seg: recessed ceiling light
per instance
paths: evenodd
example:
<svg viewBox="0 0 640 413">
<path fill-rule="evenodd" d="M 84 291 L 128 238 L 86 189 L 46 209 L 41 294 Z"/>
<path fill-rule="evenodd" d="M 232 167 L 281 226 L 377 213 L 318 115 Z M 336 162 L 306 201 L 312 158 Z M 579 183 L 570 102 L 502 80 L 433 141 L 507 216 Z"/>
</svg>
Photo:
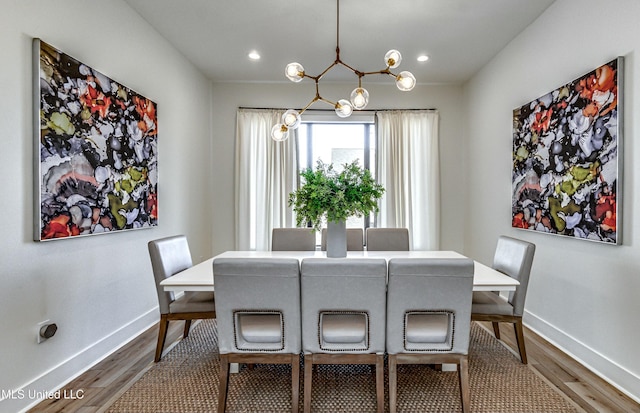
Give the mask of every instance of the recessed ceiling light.
<svg viewBox="0 0 640 413">
<path fill-rule="evenodd" d="M 259 60 L 260 58 L 260 54 L 256 51 L 251 51 L 248 55 L 248 57 L 252 60 Z"/>
<path fill-rule="evenodd" d="M 425 62 L 425 61 L 429 60 L 429 56 L 427 55 L 421 55 L 417 57 L 417 61 L 421 62 Z"/>
</svg>

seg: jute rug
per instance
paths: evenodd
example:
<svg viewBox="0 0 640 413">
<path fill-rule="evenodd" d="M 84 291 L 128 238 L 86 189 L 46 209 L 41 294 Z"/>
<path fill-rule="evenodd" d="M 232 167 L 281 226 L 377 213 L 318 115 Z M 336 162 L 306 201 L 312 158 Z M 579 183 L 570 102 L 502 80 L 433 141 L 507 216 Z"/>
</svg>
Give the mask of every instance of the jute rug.
<svg viewBox="0 0 640 413">
<path fill-rule="evenodd" d="M 206 320 L 198 324 L 187 338 L 181 341 L 158 363 L 153 365 L 105 410 L 114 413 L 193 413 L 216 412 L 219 363 L 215 320 Z M 474 323 L 472 327 L 470 353 L 471 411 L 497 413 L 559 413 L 580 411 L 515 356 L 485 330 Z M 312 410 L 316 412 L 345 413 L 375 412 L 375 379 L 373 371 L 369 366 L 318 366 L 313 378 Z M 253 370 L 244 369 L 230 377 L 227 413 L 252 412 L 263 413 L 290 412 L 290 367 L 274 365 L 256 365 Z M 398 412 L 461 412 L 457 373 L 436 371 L 428 366 L 398 366 Z M 302 382 L 300 409 L 302 413 Z M 388 399 L 385 408 L 388 412 Z"/>
</svg>

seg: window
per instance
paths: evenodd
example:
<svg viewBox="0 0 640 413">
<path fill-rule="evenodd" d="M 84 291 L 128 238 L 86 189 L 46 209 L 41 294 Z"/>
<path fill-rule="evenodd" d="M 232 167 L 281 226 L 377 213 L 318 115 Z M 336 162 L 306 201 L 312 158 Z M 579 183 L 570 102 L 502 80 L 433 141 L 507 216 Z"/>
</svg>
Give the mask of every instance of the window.
<svg viewBox="0 0 640 413">
<path fill-rule="evenodd" d="M 295 133 L 299 138 L 276 143 L 269 137 L 271 129 L 281 118 L 282 110 L 248 109 L 240 108 L 237 114 L 236 143 L 236 250 L 266 250 L 270 248 L 271 232 L 273 228 L 294 226 L 293 210 L 288 207 L 288 196 L 295 188 L 300 167 L 296 165 L 299 159 L 303 167 L 313 166 L 318 158 L 339 165 L 358 158 L 386 190 L 380 202 L 380 211 L 376 216 L 375 226 L 410 228 L 410 247 L 417 250 L 439 250 L 439 207 L 440 201 L 438 132 L 439 116 L 437 110 L 405 110 L 377 111 L 375 124 L 371 111 L 363 118 L 364 113 L 352 114 L 348 121 L 338 123 L 332 113 L 305 112 L 305 122 Z M 348 226 L 366 228 L 373 223 L 372 216 L 348 221 Z M 256 208 L 263 205 L 267 208 Z"/>
<path fill-rule="evenodd" d="M 375 179 L 375 162 L 376 156 L 375 125 L 372 115 L 361 115 L 356 119 L 350 118 L 348 122 L 336 122 L 334 116 L 332 121 L 323 121 L 317 116 L 308 116 L 298 129 L 298 163 L 300 170 L 310 167 L 314 169 L 318 159 L 325 163 L 333 163 L 335 169 L 340 171 L 343 164 L 357 160 L 362 167 L 369 169 Z M 347 220 L 347 227 L 367 229 L 373 221 L 373 216 L 368 217 L 352 217 Z M 317 243 L 320 244 L 320 234 L 317 234 Z"/>
<path fill-rule="evenodd" d="M 318 159 L 326 163 L 333 163 L 335 168 L 339 171 L 343 164 L 358 160 L 360 165 L 375 173 L 375 127 L 373 123 L 323 123 L 305 122 L 300 125 L 298 138 L 299 158 L 299 167 L 303 169 L 310 167 L 314 168 Z"/>
</svg>

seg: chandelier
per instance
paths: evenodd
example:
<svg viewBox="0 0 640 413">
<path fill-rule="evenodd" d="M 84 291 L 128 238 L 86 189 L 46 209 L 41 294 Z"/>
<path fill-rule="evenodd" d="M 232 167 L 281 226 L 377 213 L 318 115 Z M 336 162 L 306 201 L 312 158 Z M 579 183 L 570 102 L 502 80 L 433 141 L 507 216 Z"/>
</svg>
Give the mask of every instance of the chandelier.
<svg viewBox="0 0 640 413">
<path fill-rule="evenodd" d="M 340 57 L 339 38 L 339 0 L 336 0 L 337 4 L 336 53 L 336 60 L 317 76 L 312 76 L 306 73 L 302 65 L 296 62 L 290 63 L 285 67 L 285 76 L 293 82 L 297 83 L 306 78 L 312 79 L 315 83 L 316 94 L 311 101 L 299 111 L 292 109 L 287 110 L 282 117 L 282 123 L 275 124 L 271 131 L 271 137 L 276 141 L 282 141 L 288 139 L 289 131 L 297 128 L 301 121 L 301 115 L 312 105 L 319 100 L 334 107 L 337 115 L 342 118 L 349 117 L 354 110 L 362 110 L 367 106 L 369 99 L 369 92 L 362 87 L 362 78 L 367 75 L 380 74 L 385 74 L 395 78 L 396 86 L 402 91 L 409 91 L 413 89 L 416 83 L 415 77 L 408 71 L 403 71 L 398 74 L 394 74 L 390 70 L 398 67 L 402 59 L 400 52 L 393 49 L 388 51 L 383 58 L 387 68 L 378 71 L 364 72 L 357 70 L 342 61 Z M 358 87 L 351 92 L 350 99 L 340 99 L 336 102 L 326 99 L 319 94 L 319 82 L 323 76 L 337 65 L 341 65 L 354 73 L 358 78 Z"/>
</svg>

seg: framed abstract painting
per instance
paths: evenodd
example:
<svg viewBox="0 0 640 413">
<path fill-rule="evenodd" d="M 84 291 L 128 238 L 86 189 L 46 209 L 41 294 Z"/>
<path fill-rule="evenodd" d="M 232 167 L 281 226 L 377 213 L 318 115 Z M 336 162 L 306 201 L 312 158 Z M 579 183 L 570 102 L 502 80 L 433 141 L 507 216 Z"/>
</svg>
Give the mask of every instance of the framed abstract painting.
<svg viewBox="0 0 640 413">
<path fill-rule="evenodd" d="M 622 124 L 623 58 L 619 57 L 572 81 L 518 108 L 513 111 L 512 223 L 511 227 L 612 244 L 621 244 L 621 220 Z"/>
<path fill-rule="evenodd" d="M 157 155 L 157 105 L 149 99 L 113 80 L 96 70 L 38 39 L 33 39 L 34 139 L 34 240 L 41 241 L 116 232 L 158 226 L 157 188 L 158 182 Z"/>
</svg>

